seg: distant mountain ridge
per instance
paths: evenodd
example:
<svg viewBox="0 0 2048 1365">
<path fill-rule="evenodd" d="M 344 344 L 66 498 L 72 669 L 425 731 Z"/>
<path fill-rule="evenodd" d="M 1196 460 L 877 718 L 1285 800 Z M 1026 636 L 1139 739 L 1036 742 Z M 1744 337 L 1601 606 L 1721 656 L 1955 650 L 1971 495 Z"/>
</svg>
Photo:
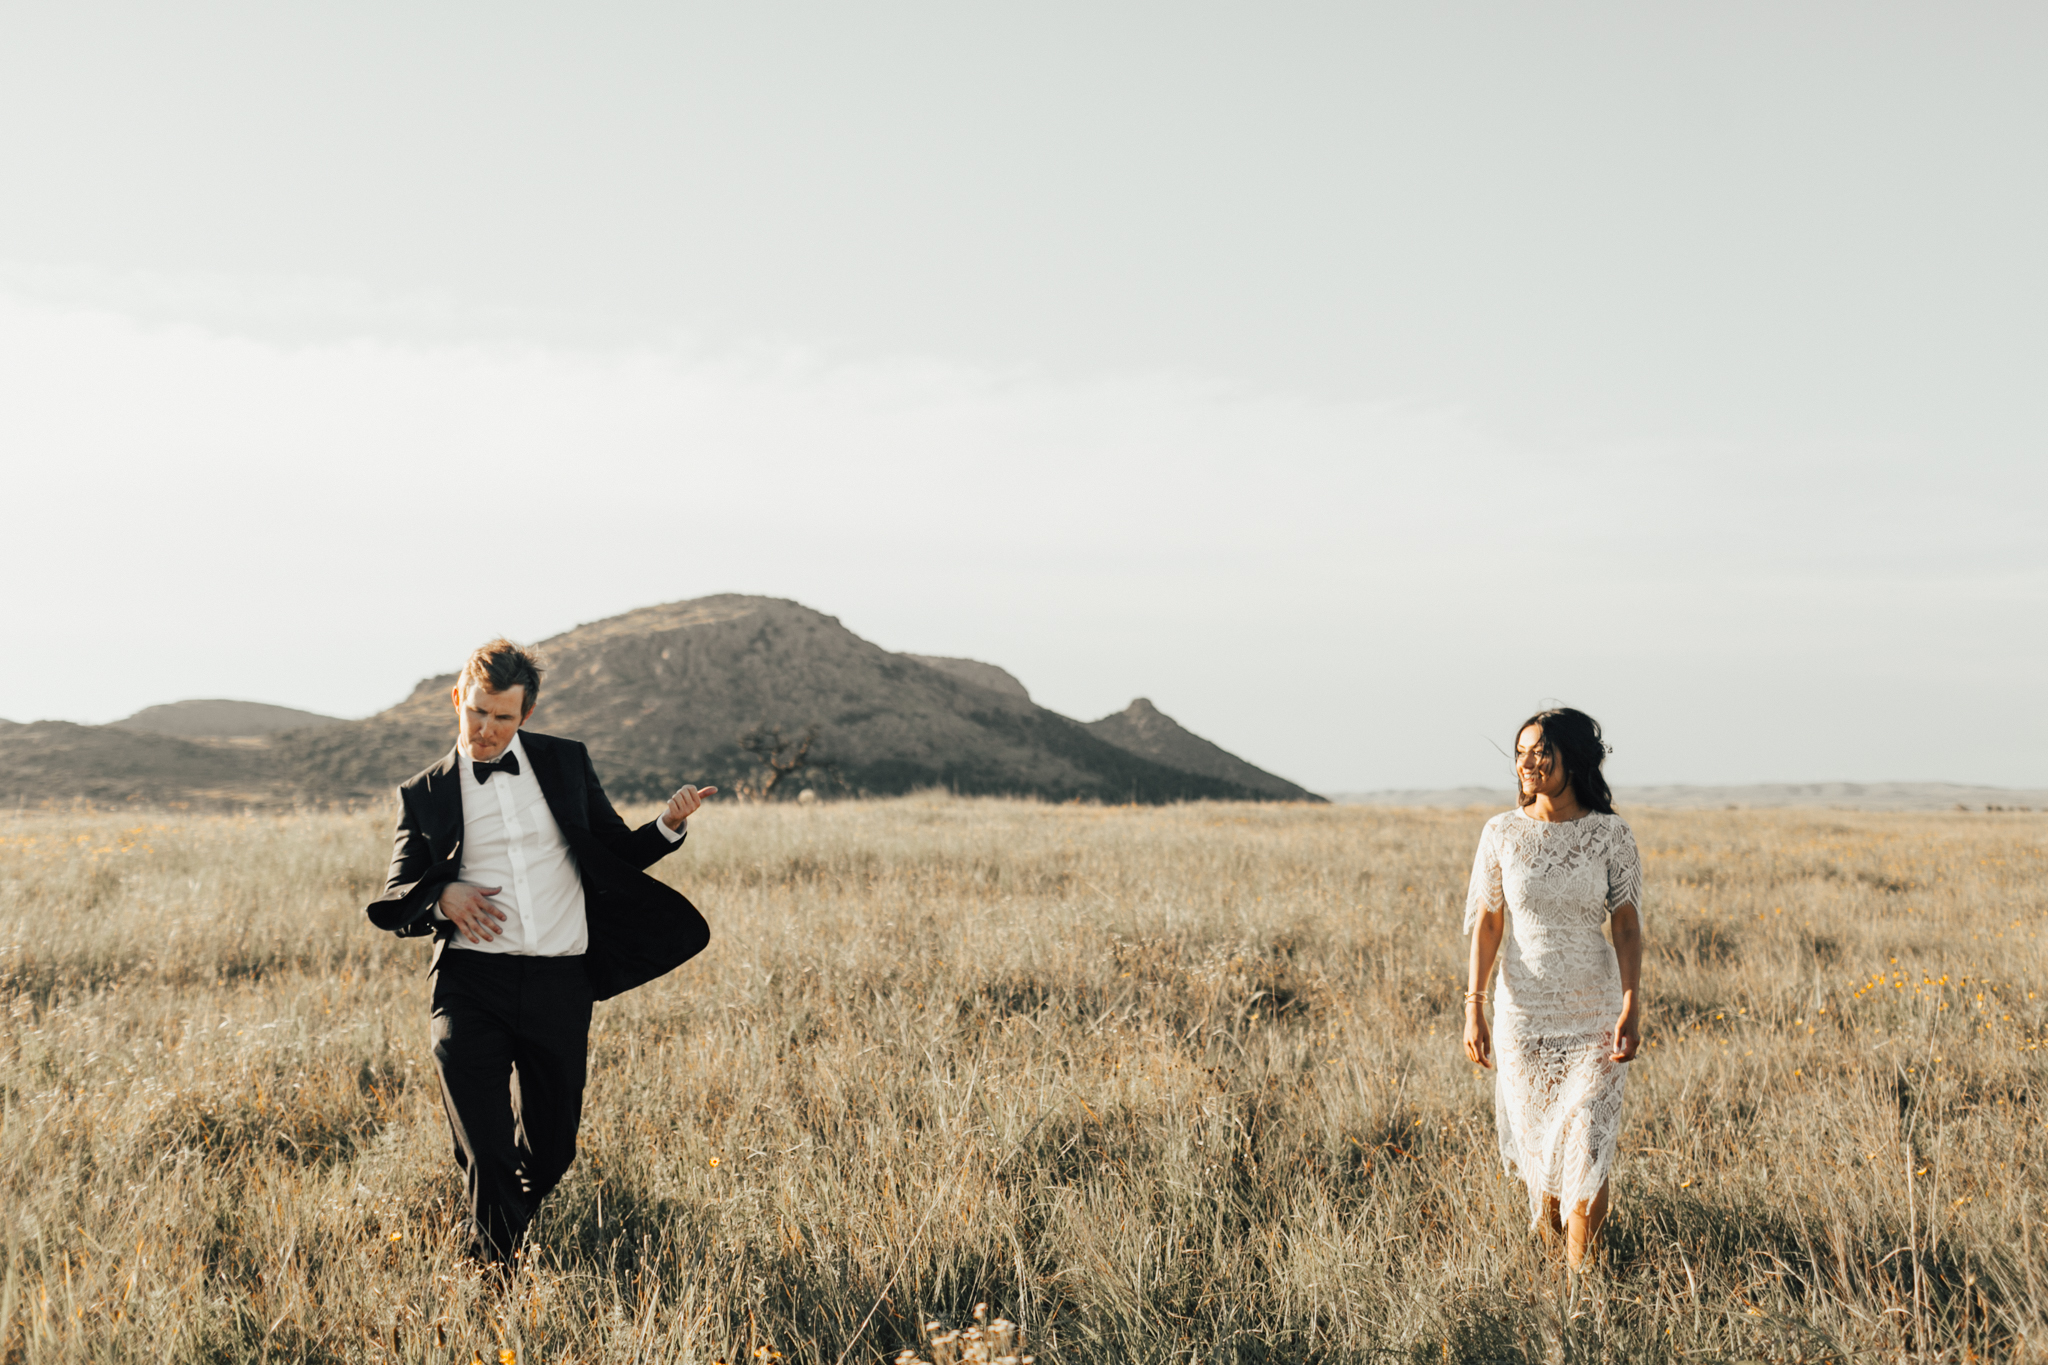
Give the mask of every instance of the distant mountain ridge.
<svg viewBox="0 0 2048 1365">
<path fill-rule="evenodd" d="M 220 699 L 200 699 L 150 706 L 112 724 L 115 728 L 190 738 L 239 738 L 260 736 L 298 729 L 341 723 L 340 718 L 266 703 Z"/>
<path fill-rule="evenodd" d="M 0 799 L 9 804 L 31 805 L 82 798 L 98 804 L 137 802 L 198 805 L 211 807 L 269 804 L 289 796 L 263 768 L 261 750 L 206 743 L 185 738 L 56 721 L 0 726 Z"/>
<path fill-rule="evenodd" d="M 1615 787 L 1615 803 L 1619 808 L 1704 809 L 1826 808 L 1879 811 L 2010 810 L 2048 811 L 2048 789 L 2015 789 L 1936 782 L 1829 782 L 1800 784 L 1694 785 L 1677 784 Z M 1513 808 L 1515 798 L 1509 787 L 1390 790 L 1332 794 L 1338 804 L 1463 808 L 1477 806 L 1499 811 Z"/>
<path fill-rule="evenodd" d="M 1153 738 L 1107 735 L 1033 703 L 1023 685 L 1004 670 L 978 661 L 894 654 L 856 636 L 833 617 L 781 598 L 723 595 L 648 607 L 575 628 L 538 645 L 548 667 L 531 728 L 585 740 L 608 790 L 619 800 L 658 798 L 685 780 L 733 787 L 762 781 L 766 771 L 744 740 L 813 735 L 809 768 L 778 789 L 884 794 L 937 785 L 962 792 L 1123 801 L 1322 799 L 1209 745 L 1199 770 L 1178 766 Z M 449 674 L 422 680 L 402 702 L 367 720 L 333 721 L 224 743 L 218 739 L 49 723 L 0 731 L 0 800 L 70 798 L 260 804 L 375 799 L 447 751 L 453 736 Z M 1183 748 L 1207 744 L 1159 716 Z"/>
</svg>

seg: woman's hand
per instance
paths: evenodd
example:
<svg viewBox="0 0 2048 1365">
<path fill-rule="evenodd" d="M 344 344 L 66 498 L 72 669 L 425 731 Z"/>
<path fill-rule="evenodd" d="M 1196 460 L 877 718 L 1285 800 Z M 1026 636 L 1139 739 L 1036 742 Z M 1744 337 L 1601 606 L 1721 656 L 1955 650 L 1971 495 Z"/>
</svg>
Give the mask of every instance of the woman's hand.
<svg viewBox="0 0 2048 1365">
<path fill-rule="evenodd" d="M 1467 1001 L 1463 1044 L 1468 1057 L 1474 1064 L 1490 1069 L 1492 1065 L 1492 1047 L 1490 1029 L 1484 1014 L 1483 1004 L 1478 1000 Z"/>
<path fill-rule="evenodd" d="M 1626 997 L 1623 1009 L 1617 1021 L 1614 1033 L 1615 1044 L 1610 1059 L 1618 1063 L 1630 1062 L 1639 1053 L 1641 1045 L 1641 1028 L 1640 1011 L 1631 993 Z"/>
<path fill-rule="evenodd" d="M 1504 935 L 1505 923 L 1504 910 L 1492 910 L 1480 915 L 1472 933 L 1468 985 L 1465 996 L 1466 1016 L 1464 1042 L 1467 1056 L 1475 1065 L 1490 1069 L 1493 1065 L 1493 1050 L 1490 1029 L 1484 1014 L 1483 997 L 1487 982 L 1491 979 L 1495 960 Z"/>
<path fill-rule="evenodd" d="M 1642 951 L 1641 921 L 1636 906 L 1630 902 L 1616 909 L 1611 918 L 1611 931 L 1623 995 L 1623 1007 L 1614 1030 L 1614 1048 L 1610 1059 L 1615 1062 L 1628 1062 L 1639 1054 L 1641 1043 L 1641 1013 L 1640 994 Z"/>
</svg>

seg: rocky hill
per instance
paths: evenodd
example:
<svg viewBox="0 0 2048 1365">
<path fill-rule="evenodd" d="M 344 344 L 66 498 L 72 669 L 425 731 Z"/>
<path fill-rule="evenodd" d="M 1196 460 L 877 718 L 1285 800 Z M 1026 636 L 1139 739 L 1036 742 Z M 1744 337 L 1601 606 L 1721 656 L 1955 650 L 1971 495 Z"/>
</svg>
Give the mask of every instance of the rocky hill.
<svg viewBox="0 0 2048 1365">
<path fill-rule="evenodd" d="M 912 659 L 963 681 L 1029 701 L 1029 693 L 1021 681 L 1001 667 L 973 659 L 913 654 L 905 654 L 899 657 Z"/>
<path fill-rule="evenodd" d="M 608 791 L 621 801 L 661 796 L 683 781 L 759 787 L 769 773 L 758 750 L 790 752 L 809 735 L 808 766 L 785 780 L 778 790 L 889 794 L 935 785 L 958 791 L 1153 803 L 1187 799 L 1319 799 L 1210 745 L 1198 770 L 1164 759 L 1155 730 L 1116 739 L 1037 705 L 1014 676 L 979 661 L 896 655 L 862 639 L 830 617 L 789 600 L 729 595 L 651 607 L 582 626 L 539 644 L 549 667 L 531 728 L 587 741 Z M 451 674 L 421 681 L 404 701 L 377 716 L 232 741 L 184 739 L 106 727 L 0 728 L 0 799 L 190 800 L 220 803 L 375 799 L 446 751 L 452 741 Z"/>
<path fill-rule="evenodd" d="M 1318 801 L 1323 799 L 1288 781 L 1266 772 L 1185 729 L 1160 711 L 1146 698 L 1134 699 L 1125 710 L 1087 724 L 1087 729 L 1112 744 L 1179 770 L 1201 774 L 1236 783 L 1272 799 L 1294 801 Z"/>
</svg>

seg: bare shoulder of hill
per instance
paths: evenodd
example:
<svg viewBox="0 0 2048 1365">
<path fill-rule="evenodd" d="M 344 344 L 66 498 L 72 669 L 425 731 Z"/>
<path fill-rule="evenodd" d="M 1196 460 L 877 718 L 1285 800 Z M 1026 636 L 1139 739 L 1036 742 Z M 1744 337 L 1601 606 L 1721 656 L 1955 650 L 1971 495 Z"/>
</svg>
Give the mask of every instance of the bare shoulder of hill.
<svg viewBox="0 0 2048 1365">
<path fill-rule="evenodd" d="M 112 724 L 117 728 L 148 733 L 195 738 L 245 738 L 340 723 L 340 718 L 278 705 L 222 699 L 185 700 L 148 707 Z"/>
</svg>

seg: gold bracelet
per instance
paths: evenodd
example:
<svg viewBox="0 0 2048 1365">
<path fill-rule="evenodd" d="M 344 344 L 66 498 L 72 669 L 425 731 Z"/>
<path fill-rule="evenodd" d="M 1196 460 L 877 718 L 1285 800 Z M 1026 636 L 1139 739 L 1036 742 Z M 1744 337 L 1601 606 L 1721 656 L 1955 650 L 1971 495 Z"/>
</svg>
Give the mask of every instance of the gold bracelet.
<svg viewBox="0 0 2048 1365">
<path fill-rule="evenodd" d="M 1468 991 L 1464 993 L 1464 999 L 1466 1003 L 1483 1002 L 1489 998 L 1489 992 L 1481 990 L 1479 991 Z"/>
</svg>

